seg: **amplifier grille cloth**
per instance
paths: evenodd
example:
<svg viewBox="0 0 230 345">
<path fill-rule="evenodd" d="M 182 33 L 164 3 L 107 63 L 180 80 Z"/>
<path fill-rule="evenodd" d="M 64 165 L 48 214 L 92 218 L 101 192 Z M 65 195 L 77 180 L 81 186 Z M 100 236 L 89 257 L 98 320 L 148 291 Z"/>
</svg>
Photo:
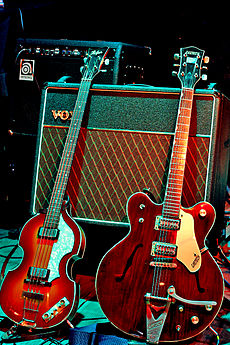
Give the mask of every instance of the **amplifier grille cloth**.
<svg viewBox="0 0 230 345">
<path fill-rule="evenodd" d="M 71 204 L 73 217 L 107 221 L 127 222 L 126 209 L 127 199 L 135 192 L 141 191 L 145 188 L 149 188 L 158 204 L 163 201 L 167 179 L 173 136 L 168 134 L 128 131 L 93 129 L 81 128 L 67 189 Z M 48 205 L 65 140 L 68 128 L 64 127 L 44 126 L 41 147 L 36 196 L 35 207 L 36 212 Z M 191 206 L 205 198 L 205 183 L 207 170 L 209 141 L 209 137 L 190 137 L 189 141 L 182 201 L 182 205 L 186 207 Z"/>
</svg>

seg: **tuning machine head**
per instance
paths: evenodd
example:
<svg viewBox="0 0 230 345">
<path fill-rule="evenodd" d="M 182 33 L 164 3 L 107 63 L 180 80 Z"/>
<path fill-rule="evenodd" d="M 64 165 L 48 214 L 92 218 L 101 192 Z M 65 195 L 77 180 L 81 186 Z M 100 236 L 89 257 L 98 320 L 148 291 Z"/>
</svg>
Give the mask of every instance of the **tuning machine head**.
<svg viewBox="0 0 230 345">
<path fill-rule="evenodd" d="M 174 60 L 177 61 L 180 59 L 180 54 L 179 53 L 175 53 L 174 56 Z"/>
<path fill-rule="evenodd" d="M 202 71 L 206 73 L 202 73 L 202 77 L 201 77 L 203 81 L 207 81 L 207 73 L 208 67 L 203 65 L 202 67 Z M 208 56 L 204 56 L 203 60 L 204 64 L 208 64 L 210 62 L 210 58 Z"/>
<path fill-rule="evenodd" d="M 207 64 L 210 62 L 210 58 L 208 56 L 204 56 L 203 61 L 206 65 Z"/>
<path fill-rule="evenodd" d="M 180 55 L 179 53 L 175 53 L 173 57 L 175 61 L 181 60 L 180 59 Z M 179 76 L 178 75 L 178 71 L 174 70 L 172 72 L 172 76 L 175 77 Z M 174 62 L 173 67 L 179 68 L 180 66 L 180 64 L 176 63 L 175 64 Z"/>
</svg>

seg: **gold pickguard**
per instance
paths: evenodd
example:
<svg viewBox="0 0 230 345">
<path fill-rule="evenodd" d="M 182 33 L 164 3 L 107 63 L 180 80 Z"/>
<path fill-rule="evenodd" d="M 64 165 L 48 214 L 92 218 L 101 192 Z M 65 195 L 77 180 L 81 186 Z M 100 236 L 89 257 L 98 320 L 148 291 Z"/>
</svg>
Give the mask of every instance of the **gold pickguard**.
<svg viewBox="0 0 230 345">
<path fill-rule="evenodd" d="M 177 251 L 177 259 L 186 266 L 187 269 L 191 272 L 195 272 L 199 270 L 201 266 L 201 253 L 196 240 L 194 228 L 194 220 L 191 214 L 187 213 L 180 209 L 180 214 L 181 224 L 180 229 L 177 233 L 176 245 L 178 246 Z"/>
</svg>

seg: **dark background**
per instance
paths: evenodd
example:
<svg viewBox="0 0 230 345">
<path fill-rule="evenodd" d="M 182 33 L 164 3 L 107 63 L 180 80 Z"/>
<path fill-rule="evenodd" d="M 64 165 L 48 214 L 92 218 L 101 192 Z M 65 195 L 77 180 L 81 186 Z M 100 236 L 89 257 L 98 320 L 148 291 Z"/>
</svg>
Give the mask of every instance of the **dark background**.
<svg viewBox="0 0 230 345">
<path fill-rule="evenodd" d="M 171 68 L 173 54 L 182 46 L 193 45 L 205 50 L 211 59 L 209 78 L 211 82 L 220 81 L 227 77 L 228 61 L 230 56 L 229 37 L 229 11 L 217 2 L 213 4 L 207 3 L 203 5 L 197 2 L 190 5 L 184 2 L 144 1 L 131 2 L 119 1 L 72 1 L 68 0 L 62 1 L 26 1 L 6 0 L 5 13 L 1 14 L 1 18 L 6 17 L 10 20 L 8 35 L 8 47 L 6 64 L 9 63 L 9 54 L 14 45 L 14 41 L 16 37 L 46 38 L 84 40 L 95 40 L 114 41 L 151 46 L 153 53 L 153 84 L 163 82 L 167 85 L 170 81 L 171 76 L 167 73 L 169 64 Z M 21 15 L 24 21 L 22 27 Z M 154 78 L 154 72 L 158 76 Z"/>
<path fill-rule="evenodd" d="M 210 59 L 208 75 L 208 82 L 201 87 L 207 87 L 211 83 L 217 83 L 216 88 L 229 96 L 230 84 L 230 63 L 229 10 L 218 3 L 205 3 L 202 7 L 200 3 L 183 2 L 147 1 L 134 1 L 130 2 L 120 1 L 56 1 L 20 1 L 5 0 L 5 9 L 0 11 L 0 99 L 1 115 L 0 138 L 0 162 L 1 166 L 0 191 L 0 225 L 9 227 L 21 225 L 28 217 L 31 187 L 33 157 L 35 138 L 28 127 L 26 135 L 22 135 L 10 137 L 8 131 L 12 125 L 12 102 L 11 91 L 14 81 L 10 76 L 15 68 L 15 51 L 17 38 L 34 38 L 114 41 L 148 46 L 152 48 L 151 62 L 148 71 L 148 83 L 154 86 L 173 87 L 180 87 L 179 81 L 171 76 L 173 68 L 173 54 L 179 52 L 180 47 L 193 45 L 205 50 Z"/>
</svg>

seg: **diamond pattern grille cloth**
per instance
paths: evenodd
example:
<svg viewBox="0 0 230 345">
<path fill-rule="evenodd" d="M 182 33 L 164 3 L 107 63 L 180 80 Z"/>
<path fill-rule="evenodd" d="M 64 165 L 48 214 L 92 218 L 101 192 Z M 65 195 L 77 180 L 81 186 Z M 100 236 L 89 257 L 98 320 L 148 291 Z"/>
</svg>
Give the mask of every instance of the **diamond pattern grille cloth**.
<svg viewBox="0 0 230 345">
<path fill-rule="evenodd" d="M 143 132 L 89 129 L 81 128 L 66 193 L 69 195 L 72 206 L 72 217 L 106 221 L 127 222 L 126 205 L 128 198 L 135 192 L 141 191 L 145 188 L 149 188 L 158 204 L 163 201 L 167 179 L 173 136 L 166 134 L 159 134 Z M 48 205 L 68 129 L 64 127 L 58 127 L 44 126 L 40 155 L 35 208 L 36 212 Z M 204 199 L 206 174 L 207 170 L 209 137 L 190 137 L 189 142 L 182 200 L 182 205 L 186 207 L 191 206 Z"/>
</svg>

